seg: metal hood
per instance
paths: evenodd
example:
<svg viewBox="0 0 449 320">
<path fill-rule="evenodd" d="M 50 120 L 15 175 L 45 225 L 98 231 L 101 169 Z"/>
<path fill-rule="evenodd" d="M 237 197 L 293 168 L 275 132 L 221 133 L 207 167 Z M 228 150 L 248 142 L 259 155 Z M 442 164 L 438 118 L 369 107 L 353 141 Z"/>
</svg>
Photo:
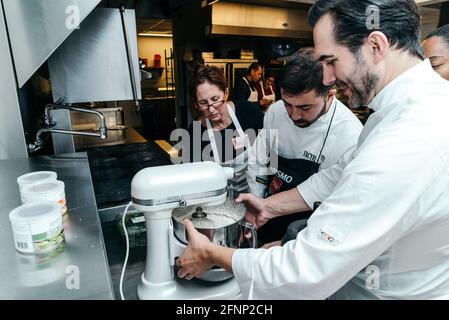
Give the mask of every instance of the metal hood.
<svg viewBox="0 0 449 320">
<path fill-rule="evenodd" d="M 43 1 L 37 0 L 2 0 L 16 73 L 19 88 L 23 86 L 25 83 L 59 46 L 80 24 L 98 4 L 101 0 L 47 0 Z"/>
<path fill-rule="evenodd" d="M 284 38 L 312 39 L 312 30 L 308 24 L 307 19 L 307 10 L 303 9 L 288 8 L 265 6 L 243 3 L 221 2 L 217 2 L 210 5 L 203 1 L 203 6 L 202 11 L 208 16 L 206 20 L 211 22 L 206 27 L 206 35 L 224 35 L 247 36 Z"/>
</svg>

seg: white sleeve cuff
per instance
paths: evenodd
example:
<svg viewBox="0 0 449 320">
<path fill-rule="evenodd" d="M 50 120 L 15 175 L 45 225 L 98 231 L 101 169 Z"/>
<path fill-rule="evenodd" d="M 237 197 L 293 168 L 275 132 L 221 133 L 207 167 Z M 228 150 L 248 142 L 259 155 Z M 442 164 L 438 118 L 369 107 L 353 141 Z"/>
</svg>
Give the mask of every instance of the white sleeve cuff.
<svg viewBox="0 0 449 320">
<path fill-rule="evenodd" d="M 232 270 L 242 295 L 244 299 L 247 299 L 251 300 L 253 295 L 252 290 L 254 278 L 253 273 L 253 265 L 257 259 L 263 249 L 238 249 L 233 253 L 232 258 Z"/>
</svg>

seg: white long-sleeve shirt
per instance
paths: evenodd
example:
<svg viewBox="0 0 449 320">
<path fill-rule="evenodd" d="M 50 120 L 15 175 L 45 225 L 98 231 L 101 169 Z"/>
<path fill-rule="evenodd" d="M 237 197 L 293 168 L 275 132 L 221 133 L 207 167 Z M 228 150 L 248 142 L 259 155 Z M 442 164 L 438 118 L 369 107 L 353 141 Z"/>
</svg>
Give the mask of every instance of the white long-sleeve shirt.
<svg viewBox="0 0 449 320">
<path fill-rule="evenodd" d="M 232 268 L 243 295 L 251 299 L 323 299 L 330 296 L 341 299 L 449 299 L 449 124 L 449 82 L 445 81 L 432 70 L 428 59 L 402 74 L 386 86 L 373 100 L 370 106 L 375 112 L 368 121 L 359 139 L 359 145 L 351 157 L 313 176 L 298 187 L 300 193 L 309 205 L 316 201 L 323 202 L 308 221 L 308 227 L 299 233 L 296 240 L 269 250 L 259 249 L 237 250 L 232 257 Z"/>
<path fill-rule="evenodd" d="M 357 145 L 358 138 L 362 130 L 363 126 L 356 116 L 343 104 L 338 99 L 334 98 L 328 112 L 307 128 L 300 128 L 294 125 L 289 116 L 282 100 L 271 105 L 264 117 L 264 129 L 259 134 L 250 152 L 248 164 L 247 179 L 251 194 L 263 197 L 267 186 L 258 182 L 258 178 L 266 179 L 267 173 L 267 168 L 270 164 L 270 149 L 277 149 L 277 155 L 287 159 L 301 159 L 318 162 L 321 170 L 325 169 L 336 163 L 346 154 L 352 154 Z M 331 119 L 332 123 L 329 134 L 326 138 Z M 322 148 L 321 159 L 317 159 Z M 324 148 L 322 149 L 325 138 L 326 142 Z"/>
</svg>

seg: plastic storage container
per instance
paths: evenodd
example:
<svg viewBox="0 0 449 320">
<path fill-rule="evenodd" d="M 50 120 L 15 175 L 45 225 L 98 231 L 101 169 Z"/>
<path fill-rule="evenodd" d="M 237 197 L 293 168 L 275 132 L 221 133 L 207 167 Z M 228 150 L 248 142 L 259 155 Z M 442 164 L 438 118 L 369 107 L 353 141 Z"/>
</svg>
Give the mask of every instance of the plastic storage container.
<svg viewBox="0 0 449 320">
<path fill-rule="evenodd" d="M 50 171 L 36 171 L 38 172 L 33 172 L 26 174 L 23 175 L 17 178 L 17 182 L 19 186 L 19 189 L 21 193 L 21 197 L 22 203 L 24 203 L 22 195 L 22 189 L 27 186 L 35 184 L 40 183 L 48 182 L 57 180 L 57 176 L 56 172 Z"/>
<path fill-rule="evenodd" d="M 45 201 L 49 200 L 54 201 L 60 206 L 61 217 L 67 213 L 67 206 L 65 192 L 65 186 L 62 181 L 56 180 L 58 181 L 52 181 L 30 185 L 23 188 L 21 193 L 23 203 L 30 203 L 38 201 Z"/>
<path fill-rule="evenodd" d="M 142 247 L 146 246 L 147 241 L 146 231 L 146 227 L 145 218 L 143 212 L 139 211 L 135 212 L 129 212 L 125 219 L 125 224 L 128 232 L 129 244 L 130 248 Z M 119 215 L 116 220 L 117 227 L 123 239 L 125 239 L 124 231 L 122 224 L 122 215 Z"/>
<path fill-rule="evenodd" d="M 11 223 L 13 232 L 16 250 L 22 253 L 35 254 L 42 254 L 53 250 L 64 242 L 64 233 L 60 207 L 55 201 L 42 201 L 25 204 L 11 211 L 9 215 L 9 219 Z"/>
</svg>

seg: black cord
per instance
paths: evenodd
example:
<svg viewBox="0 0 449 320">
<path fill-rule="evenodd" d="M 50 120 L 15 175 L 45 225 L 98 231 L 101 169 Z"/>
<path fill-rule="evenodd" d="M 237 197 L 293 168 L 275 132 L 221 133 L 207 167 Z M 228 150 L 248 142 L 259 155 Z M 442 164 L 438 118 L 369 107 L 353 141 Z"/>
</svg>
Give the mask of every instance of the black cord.
<svg viewBox="0 0 449 320">
<path fill-rule="evenodd" d="M 319 162 L 324 148 L 327 141 L 328 136 L 332 125 L 334 116 L 337 108 L 337 104 L 335 101 L 335 107 L 333 111 L 333 112 L 328 129 L 326 133 L 326 135 L 321 149 L 319 155 L 317 159 L 317 164 L 321 165 L 320 164 Z"/>
</svg>

